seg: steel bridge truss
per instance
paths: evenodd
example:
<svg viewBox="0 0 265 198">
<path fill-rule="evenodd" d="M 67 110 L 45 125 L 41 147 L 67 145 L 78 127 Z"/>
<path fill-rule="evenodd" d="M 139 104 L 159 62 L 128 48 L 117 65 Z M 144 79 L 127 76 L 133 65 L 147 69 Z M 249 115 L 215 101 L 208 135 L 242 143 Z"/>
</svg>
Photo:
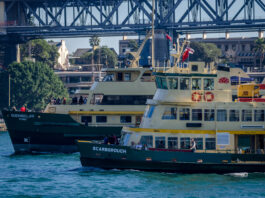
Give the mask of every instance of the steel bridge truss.
<svg viewBox="0 0 265 198">
<path fill-rule="evenodd" d="M 145 31 L 151 27 L 152 15 L 152 0 L 2 0 L 5 4 L 5 9 L 6 21 L 3 25 L 7 33 L 13 33 L 28 36 L 41 36 L 46 37 L 61 36 L 87 36 L 96 34 L 103 36 L 134 34 Z M 218 32 L 263 31 L 265 28 L 265 5 L 264 0 L 155 0 L 155 27 L 163 29 L 186 33 Z"/>
</svg>

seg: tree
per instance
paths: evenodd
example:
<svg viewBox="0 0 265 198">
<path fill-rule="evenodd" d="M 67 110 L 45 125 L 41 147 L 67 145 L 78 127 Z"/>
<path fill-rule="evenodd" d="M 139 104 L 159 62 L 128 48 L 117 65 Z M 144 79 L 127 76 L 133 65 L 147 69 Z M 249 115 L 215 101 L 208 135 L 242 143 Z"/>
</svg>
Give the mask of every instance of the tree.
<svg viewBox="0 0 265 198">
<path fill-rule="evenodd" d="M 222 56 L 221 55 L 221 50 L 217 48 L 215 44 L 210 43 L 206 43 L 192 42 L 190 45 L 190 47 L 194 49 L 195 53 L 191 55 L 189 60 L 192 61 L 204 61 L 205 63 L 209 63 L 215 61 L 217 61 L 218 57 Z"/>
<path fill-rule="evenodd" d="M 104 65 L 106 65 L 106 67 L 114 67 L 117 63 L 117 57 L 115 53 L 112 50 L 105 46 L 98 48 L 94 51 L 94 59 L 96 63 L 100 63 Z M 82 62 L 84 64 L 89 64 L 91 62 L 92 58 L 92 53 L 90 52 L 88 52 L 86 53 L 80 57 L 80 61 L 78 62 Z"/>
<path fill-rule="evenodd" d="M 260 70 L 264 69 L 262 68 L 262 64 L 264 59 L 265 49 L 265 42 L 264 38 L 257 38 L 259 39 L 255 40 L 254 52 L 258 53 L 259 58 L 260 62 Z"/>
<path fill-rule="evenodd" d="M 27 108 L 32 109 L 39 111 L 45 108 L 46 104 L 49 102 L 51 97 L 68 97 L 67 91 L 62 82 L 58 77 L 48 65 L 40 62 L 36 62 L 24 61 L 21 63 L 17 63 L 15 62 L 9 65 L 8 69 L 0 73 L 0 86 L 3 88 L 0 94 L 1 101 L 0 102 L 0 107 L 7 107 L 8 97 L 7 99 L 8 91 L 8 74 L 11 78 L 11 106 L 21 107 L 23 104 L 27 105 Z"/>
<path fill-rule="evenodd" d="M 129 46 L 132 52 L 134 52 L 138 50 L 138 42 L 137 44 L 136 40 L 129 40 Z"/>
<path fill-rule="evenodd" d="M 55 45 L 49 45 L 48 42 L 42 39 L 35 39 L 37 40 L 33 40 L 21 45 L 21 52 L 22 60 L 25 60 L 25 58 L 35 58 L 36 61 L 45 63 L 49 65 L 52 69 L 58 62 L 58 60 L 59 54 L 57 48 Z"/>
<path fill-rule="evenodd" d="M 94 55 L 95 47 L 99 46 L 100 42 L 100 39 L 96 36 L 94 36 L 90 38 L 89 41 L 90 45 L 92 48 L 92 55 L 91 64 L 94 65 Z"/>
</svg>

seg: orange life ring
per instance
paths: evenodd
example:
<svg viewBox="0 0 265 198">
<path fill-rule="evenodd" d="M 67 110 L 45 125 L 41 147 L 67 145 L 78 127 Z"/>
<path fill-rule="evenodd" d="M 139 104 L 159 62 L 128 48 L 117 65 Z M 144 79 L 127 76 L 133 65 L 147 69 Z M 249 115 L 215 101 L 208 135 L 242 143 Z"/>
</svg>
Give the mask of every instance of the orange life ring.
<svg viewBox="0 0 265 198">
<path fill-rule="evenodd" d="M 201 101 L 201 94 L 199 92 L 195 92 L 193 93 L 192 94 L 192 101 L 198 102 Z"/>
<path fill-rule="evenodd" d="M 204 95 L 204 99 L 206 102 L 210 102 L 214 100 L 214 94 L 211 92 L 206 92 Z"/>
</svg>

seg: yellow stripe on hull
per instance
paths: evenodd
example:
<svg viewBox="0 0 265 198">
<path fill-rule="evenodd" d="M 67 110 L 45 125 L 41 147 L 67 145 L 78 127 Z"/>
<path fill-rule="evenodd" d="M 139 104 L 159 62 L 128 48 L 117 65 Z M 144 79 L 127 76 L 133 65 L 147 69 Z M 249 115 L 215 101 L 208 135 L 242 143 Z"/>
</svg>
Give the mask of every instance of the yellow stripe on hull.
<svg viewBox="0 0 265 198">
<path fill-rule="evenodd" d="M 142 115 L 145 113 L 142 111 L 69 111 L 69 114 L 72 115 Z"/>
<path fill-rule="evenodd" d="M 244 135 L 265 135 L 265 131 L 249 131 L 251 130 L 245 131 L 241 131 L 223 130 L 216 130 L 218 131 L 212 130 L 184 130 L 166 129 L 160 129 L 142 128 L 134 128 L 124 127 L 124 130 L 135 132 L 143 132 L 160 133 L 181 133 L 198 134 L 216 134 L 216 132 L 227 132 L 231 134 Z"/>
</svg>

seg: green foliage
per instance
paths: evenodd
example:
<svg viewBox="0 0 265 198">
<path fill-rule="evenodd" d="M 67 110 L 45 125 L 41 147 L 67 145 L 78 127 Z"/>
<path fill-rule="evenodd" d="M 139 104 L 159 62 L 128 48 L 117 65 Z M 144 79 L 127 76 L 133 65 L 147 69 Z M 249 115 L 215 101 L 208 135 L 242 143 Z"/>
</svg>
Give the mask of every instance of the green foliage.
<svg viewBox="0 0 265 198">
<path fill-rule="evenodd" d="M 99 46 L 100 44 L 100 38 L 96 36 L 94 36 L 90 38 L 89 41 L 91 47 L 94 48 L 95 46 Z"/>
<path fill-rule="evenodd" d="M 259 39 L 255 40 L 255 45 L 253 50 L 259 54 L 260 62 L 260 69 L 262 69 L 263 59 L 264 61 L 265 47 L 265 39 L 263 38 L 257 38 Z"/>
<path fill-rule="evenodd" d="M 206 43 L 192 42 L 189 46 L 195 50 L 194 54 L 190 55 L 189 60 L 192 61 L 203 61 L 207 63 L 214 62 L 212 61 L 216 62 L 221 55 L 221 50 L 217 48 L 215 44 L 210 43 Z"/>
<path fill-rule="evenodd" d="M 105 46 L 102 46 L 104 47 L 98 48 L 94 51 L 94 63 L 97 64 L 102 64 L 107 66 L 105 67 L 114 67 L 117 63 L 117 57 L 115 53 L 112 50 Z M 81 57 L 79 61 L 81 61 L 78 63 L 87 64 L 91 64 L 92 62 L 92 54 L 91 52 L 87 52 L 82 56 Z"/>
<path fill-rule="evenodd" d="M 45 63 L 49 65 L 52 69 L 58 62 L 58 59 L 59 55 L 57 47 L 54 45 L 49 45 L 48 42 L 42 39 L 35 39 L 37 40 L 33 40 L 21 45 L 21 52 L 22 60 L 24 60 L 29 57 L 35 58 L 36 61 Z"/>
<path fill-rule="evenodd" d="M 0 107 L 7 107 L 8 103 L 8 76 L 10 73 L 11 79 L 11 106 L 15 106 L 18 108 L 25 104 L 28 109 L 33 109 L 37 111 L 44 109 L 46 105 L 50 100 L 51 97 L 68 97 L 67 91 L 62 82 L 58 77 L 48 65 L 40 62 L 35 62 L 25 61 L 21 63 L 14 62 L 10 65 L 7 70 L 0 73 L 0 84 L 3 88 L 0 94 L 1 101 L 0 102 Z"/>
<path fill-rule="evenodd" d="M 129 40 L 129 46 L 132 52 L 134 52 L 138 50 L 138 42 L 137 44 L 136 40 Z"/>
</svg>

